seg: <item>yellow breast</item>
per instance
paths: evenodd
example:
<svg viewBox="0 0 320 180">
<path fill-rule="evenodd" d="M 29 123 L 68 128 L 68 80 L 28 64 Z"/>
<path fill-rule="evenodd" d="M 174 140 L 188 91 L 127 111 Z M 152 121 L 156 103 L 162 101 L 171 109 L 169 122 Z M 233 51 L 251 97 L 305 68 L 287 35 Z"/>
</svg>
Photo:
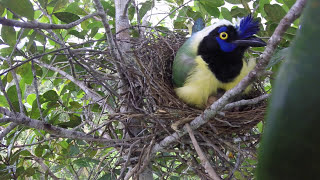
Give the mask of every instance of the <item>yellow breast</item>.
<svg viewBox="0 0 320 180">
<path fill-rule="evenodd" d="M 190 73 L 183 87 L 174 89 L 178 97 L 188 104 L 200 108 L 204 108 L 207 103 L 208 97 L 212 95 L 216 95 L 218 89 L 220 88 L 226 90 L 231 89 L 238 84 L 240 80 L 244 78 L 255 66 L 255 60 L 250 60 L 247 64 L 245 61 L 241 71 L 239 75 L 233 81 L 228 83 L 224 83 L 220 82 L 210 70 L 207 64 L 201 57 L 202 56 L 197 56 L 195 60 L 197 64 L 193 70 Z M 249 87 L 248 89 L 245 91 L 249 91 Z"/>
</svg>

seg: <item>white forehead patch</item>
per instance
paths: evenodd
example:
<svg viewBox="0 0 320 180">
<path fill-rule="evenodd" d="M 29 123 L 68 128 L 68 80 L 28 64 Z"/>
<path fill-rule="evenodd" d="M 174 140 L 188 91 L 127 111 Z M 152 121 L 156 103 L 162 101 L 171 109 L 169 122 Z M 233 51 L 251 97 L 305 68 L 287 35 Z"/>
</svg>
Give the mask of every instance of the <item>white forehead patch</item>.
<svg viewBox="0 0 320 180">
<path fill-rule="evenodd" d="M 217 27 L 222 26 L 226 26 L 233 25 L 230 21 L 226 20 L 220 20 L 219 22 L 215 23 L 214 24 L 207 27 L 206 27 L 200 31 L 195 33 L 195 34 L 191 36 L 193 43 L 194 44 L 200 44 L 200 41 L 206 36 L 213 30 Z"/>
</svg>

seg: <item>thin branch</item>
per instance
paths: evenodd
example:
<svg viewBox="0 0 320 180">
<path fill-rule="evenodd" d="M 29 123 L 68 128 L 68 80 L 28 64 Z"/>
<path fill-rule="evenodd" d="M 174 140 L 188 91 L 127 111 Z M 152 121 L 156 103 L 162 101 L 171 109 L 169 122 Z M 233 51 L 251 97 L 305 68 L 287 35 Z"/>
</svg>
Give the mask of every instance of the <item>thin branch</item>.
<svg viewBox="0 0 320 180">
<path fill-rule="evenodd" d="M 179 9 L 183 7 L 187 4 L 193 1 L 194 0 L 189 0 L 189 1 L 181 5 L 173 10 L 159 21 L 155 26 L 154 24 L 154 27 L 158 26 L 161 22 L 175 12 Z"/>
<path fill-rule="evenodd" d="M 138 143 L 141 141 L 139 140 L 135 142 L 130 146 L 128 154 L 126 155 L 127 159 L 122 168 L 119 176 L 118 179 L 119 180 L 123 178 L 125 174 L 124 174 L 126 169 L 127 169 L 128 166 L 130 161 L 130 157 L 132 152 L 133 146 L 134 148 L 137 144 Z"/>
<path fill-rule="evenodd" d="M 48 166 L 44 163 L 42 158 L 37 158 L 39 157 L 34 156 L 34 160 L 39 163 L 45 173 L 49 173 L 47 174 L 52 177 L 52 179 L 57 180 L 61 179 L 57 177 L 52 172 Z"/>
<path fill-rule="evenodd" d="M 56 24 L 40 23 L 36 21 L 26 22 L 22 22 L 17 20 L 7 19 L 3 17 L 0 17 L 0 24 L 7 26 L 19 27 L 23 28 L 34 29 L 69 29 L 80 24 L 82 22 L 88 19 L 98 15 L 98 13 L 94 13 L 83 17 L 83 18 L 80 19 L 68 24 Z"/>
<path fill-rule="evenodd" d="M 241 106 L 246 105 L 253 105 L 258 103 L 269 98 L 272 95 L 270 94 L 265 94 L 263 95 L 262 95 L 258 97 L 252 99 L 246 100 L 242 100 L 235 102 L 227 104 L 222 110 L 227 110 L 232 109 L 232 108 Z"/>
<path fill-rule="evenodd" d="M 125 5 L 123 13 L 123 16 L 126 16 L 129 6 L 132 0 L 128 0 L 126 4 Z"/>
<path fill-rule="evenodd" d="M 40 117 L 43 122 L 44 120 L 43 113 L 42 113 L 40 100 L 39 96 L 38 87 L 38 83 L 37 79 L 36 72 L 34 65 L 34 64 L 33 60 L 31 63 L 31 67 L 33 75 L 33 84 L 35 89 L 36 99 L 38 107 L 40 113 Z"/>
<path fill-rule="evenodd" d="M 207 158 L 201 149 L 197 141 L 191 128 L 189 124 L 188 123 L 185 125 L 195 149 L 198 155 L 202 165 L 205 169 L 209 175 L 213 180 L 220 180 L 219 176 L 217 174 L 212 167 Z"/>
<path fill-rule="evenodd" d="M 100 105 L 103 105 L 102 99 L 104 98 L 99 95 L 99 94 L 87 87 L 85 83 L 81 81 L 75 79 L 75 78 L 64 71 L 60 69 L 55 67 L 41 62 L 37 60 L 34 60 L 34 62 L 35 62 L 41 66 L 42 66 L 53 71 L 57 72 L 71 81 L 84 91 L 92 100 L 96 102 Z M 115 112 L 111 106 L 107 105 L 105 105 L 109 113 L 115 113 Z"/>
<path fill-rule="evenodd" d="M 119 145 L 131 145 L 123 142 L 127 142 L 134 141 L 139 139 L 143 139 L 146 137 L 140 138 L 116 139 L 109 139 L 98 137 L 97 137 L 90 135 L 77 131 L 61 128 L 39 120 L 32 119 L 20 113 L 15 113 L 11 112 L 5 108 L 1 107 L 0 108 L 0 113 L 5 115 L 9 117 L 7 118 L 0 118 L 0 123 L 14 122 L 20 125 L 23 125 L 40 130 L 44 130 L 53 135 L 64 138 L 76 139 L 89 141 L 98 142 L 102 142 L 105 144 L 112 144 L 112 146 Z"/>
<path fill-rule="evenodd" d="M 197 129 L 202 125 L 206 123 L 212 118 L 234 97 L 244 91 L 244 90 L 251 82 L 265 71 L 265 68 L 269 62 L 272 55 L 280 41 L 284 33 L 290 26 L 293 21 L 299 17 L 305 5 L 307 0 L 297 0 L 295 4 L 291 8 L 285 16 L 280 22 L 278 26 L 273 34 L 269 40 L 266 48 L 262 55 L 261 55 L 257 65 L 244 79 L 242 79 L 238 85 L 232 89 L 226 92 L 222 97 L 212 104 L 210 108 L 206 110 L 199 116 L 194 119 L 190 124 L 192 129 Z M 186 133 L 186 127 L 184 126 L 183 130 L 182 130 L 164 138 L 164 139 L 153 147 L 152 153 L 154 156 L 157 152 L 161 151 L 172 143 L 176 141 L 182 136 Z"/>
<path fill-rule="evenodd" d="M 9 133 L 17 126 L 19 125 L 15 123 L 12 123 L 4 129 L 0 134 L 0 141 Z"/>
<path fill-rule="evenodd" d="M 0 76 L 1 76 L 18 67 L 35 59 L 41 58 L 41 57 L 49 54 L 58 52 L 65 49 L 71 48 L 70 46 L 68 47 L 66 47 L 58 49 L 48 52 L 38 55 L 31 57 L 31 58 L 24 61 L 14 66 L 13 66 L 6 70 L 1 73 L 0 72 Z"/>
</svg>

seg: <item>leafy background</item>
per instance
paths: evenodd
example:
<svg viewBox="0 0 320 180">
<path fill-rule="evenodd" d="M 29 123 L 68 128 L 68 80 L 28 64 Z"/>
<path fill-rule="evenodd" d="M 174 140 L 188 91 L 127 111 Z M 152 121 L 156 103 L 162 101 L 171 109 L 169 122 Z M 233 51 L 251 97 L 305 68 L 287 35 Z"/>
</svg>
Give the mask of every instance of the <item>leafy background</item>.
<svg viewBox="0 0 320 180">
<path fill-rule="evenodd" d="M 105 61 L 106 57 L 102 56 L 107 46 L 105 32 L 103 24 L 98 18 L 90 18 L 69 29 L 56 29 L 52 30 L 15 28 L 7 26 L 1 26 L 0 71 L 3 91 L 0 95 L 0 106 L 11 109 L 16 112 L 20 111 L 18 92 L 20 91 L 25 115 L 33 119 L 37 119 L 62 128 L 89 132 L 103 123 L 103 119 L 108 119 L 108 115 L 103 113 L 101 107 L 93 103 L 85 96 L 85 92 L 76 84 L 65 78 L 55 71 L 50 70 L 39 64 L 29 61 L 7 72 L 9 68 L 32 57 L 38 56 L 39 61 L 55 66 L 69 74 L 76 74 L 79 79 L 87 84 L 96 92 L 103 96 L 107 96 L 109 106 L 116 106 L 115 99 L 106 94 L 102 85 L 93 81 L 83 67 L 78 64 L 74 64 L 74 70 L 69 67 L 70 56 L 66 55 L 67 51 L 59 50 L 65 46 L 71 46 L 81 54 L 87 53 L 85 64 L 96 63 L 92 68 L 104 77 L 104 81 L 109 82 L 108 78 L 114 76 L 116 73 L 112 64 Z M 51 173 L 60 178 L 71 179 L 115 179 L 120 173 L 121 167 L 117 160 L 119 149 L 112 147 L 105 147 L 102 143 L 66 138 L 58 138 L 45 131 L 31 128 L 21 125 L 16 127 L 1 140 L 0 159 L 0 176 L 9 179 L 40 179 L 41 177 L 52 178 Z M 208 26 L 218 18 L 230 20 L 248 15 L 250 13 L 261 21 L 261 30 L 258 35 L 266 40 L 270 37 L 282 18 L 293 4 L 295 0 L 279 0 L 275 1 L 265 0 L 256 1 L 244 0 L 201 0 L 197 1 L 175 0 L 165 0 L 149 1 L 136 0 L 129 6 L 128 15 L 131 26 L 146 26 L 179 33 L 183 32 L 187 34 L 194 21 L 199 18 L 203 18 Z M 55 24 L 66 24 L 71 23 L 95 11 L 95 6 L 91 0 L 0 0 L 0 11 L 1 17 L 14 20 Z M 155 173 L 154 178 L 177 179 L 184 177 L 190 179 L 199 177 L 181 161 L 170 157 L 175 153 L 169 152 L 165 154 L 167 158 L 157 159 L 153 169 Z M 295 36 L 299 25 L 299 18 L 293 24 L 281 39 L 277 52 L 269 64 L 268 69 L 276 74 L 282 61 L 286 55 L 291 42 Z M 252 178 L 257 164 L 257 158 L 252 156 L 246 158 L 241 165 L 234 173 L 234 179 L 245 179 Z M 113 33 L 115 33 L 115 6 L 113 0 L 101 0 L 103 7 L 107 13 L 108 22 Z M 112 126 L 114 135 L 120 138 L 124 136 L 121 126 L 115 122 Z M 246 57 L 257 56 L 263 52 L 264 48 L 251 48 Z M 264 87 L 267 92 L 271 91 L 274 77 L 264 79 Z M 35 77 L 37 78 L 41 114 L 39 109 L 34 85 Z M 140 38 L 138 28 L 131 28 L 130 32 L 131 38 Z M 257 135 L 261 135 L 263 128 L 262 121 L 254 129 Z M 236 155 L 224 152 L 232 158 L 231 163 L 236 163 Z M 0 129 L 4 130 L 10 123 L 2 123 Z M 17 92 L 17 85 L 13 77 L 17 75 L 19 87 Z M 159 11 L 159 5 L 166 8 L 166 12 Z M 93 135 L 100 135 L 104 132 L 95 131 Z M 110 81 L 110 87 L 117 86 Z M 4 92 L 9 96 L 9 102 L 6 98 Z M 59 43 L 57 36 L 63 43 Z M 165 16 L 163 21 L 158 21 Z M 224 176 L 228 177 L 229 171 Z M 81 126 L 86 122 L 86 126 Z"/>
</svg>

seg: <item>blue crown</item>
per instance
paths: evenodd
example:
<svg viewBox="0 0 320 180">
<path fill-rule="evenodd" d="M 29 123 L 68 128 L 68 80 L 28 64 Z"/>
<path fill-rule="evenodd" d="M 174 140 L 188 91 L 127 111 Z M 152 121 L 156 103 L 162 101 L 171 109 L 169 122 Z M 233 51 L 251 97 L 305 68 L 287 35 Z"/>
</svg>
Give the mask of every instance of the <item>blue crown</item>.
<svg viewBox="0 0 320 180">
<path fill-rule="evenodd" d="M 248 16 L 242 18 L 239 26 L 236 26 L 238 33 L 240 39 L 244 39 L 249 37 L 255 34 L 259 31 L 259 23 L 258 21 L 253 19 L 253 18 L 250 13 Z"/>
</svg>

